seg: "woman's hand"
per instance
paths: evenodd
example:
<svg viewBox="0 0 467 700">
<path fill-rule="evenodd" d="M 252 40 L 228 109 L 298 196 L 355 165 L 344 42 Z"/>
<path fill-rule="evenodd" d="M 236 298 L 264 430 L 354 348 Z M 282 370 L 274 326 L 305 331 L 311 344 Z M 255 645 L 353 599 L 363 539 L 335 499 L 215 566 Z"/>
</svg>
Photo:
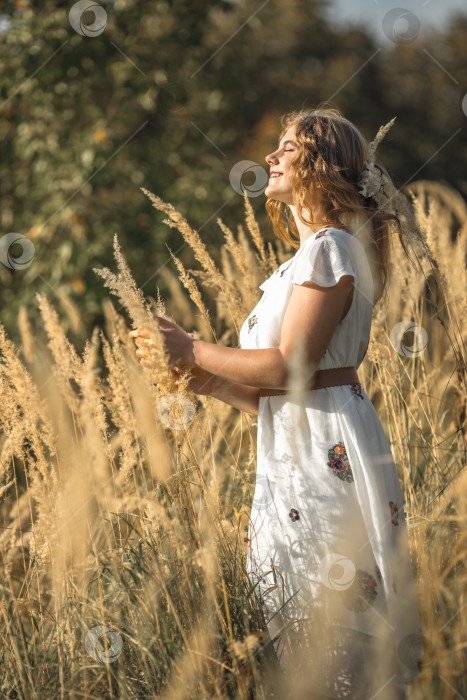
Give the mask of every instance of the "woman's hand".
<svg viewBox="0 0 467 700">
<path fill-rule="evenodd" d="M 155 320 L 159 323 L 159 329 L 162 334 L 165 349 L 174 365 L 186 366 L 190 366 L 194 365 L 194 339 L 185 332 L 180 326 L 159 316 L 154 316 Z M 129 336 L 135 338 L 138 349 L 135 354 L 142 360 L 147 360 L 151 350 L 152 342 L 149 338 L 149 332 L 143 329 L 138 329 L 129 332 Z"/>
<path fill-rule="evenodd" d="M 195 393 L 208 396 L 212 396 L 214 391 L 218 388 L 222 380 L 215 375 L 193 364 L 189 369 L 191 375 L 188 381 L 188 388 Z M 181 375 L 181 373 L 177 367 L 172 370 L 176 379 L 176 385 Z"/>
</svg>

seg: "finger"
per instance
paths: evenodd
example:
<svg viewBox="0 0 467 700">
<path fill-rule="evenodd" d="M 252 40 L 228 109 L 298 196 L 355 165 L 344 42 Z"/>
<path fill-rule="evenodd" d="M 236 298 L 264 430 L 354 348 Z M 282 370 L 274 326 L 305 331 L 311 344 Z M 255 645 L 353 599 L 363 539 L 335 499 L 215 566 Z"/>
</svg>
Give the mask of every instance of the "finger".
<svg viewBox="0 0 467 700">
<path fill-rule="evenodd" d="M 129 334 L 130 337 L 137 337 L 146 338 L 150 337 L 150 335 L 148 331 L 143 329 L 135 329 L 137 330 L 130 331 Z"/>
<path fill-rule="evenodd" d="M 155 315 L 154 318 L 159 324 L 163 326 L 164 325 L 169 327 L 175 325 L 174 323 L 162 317 Z"/>
</svg>

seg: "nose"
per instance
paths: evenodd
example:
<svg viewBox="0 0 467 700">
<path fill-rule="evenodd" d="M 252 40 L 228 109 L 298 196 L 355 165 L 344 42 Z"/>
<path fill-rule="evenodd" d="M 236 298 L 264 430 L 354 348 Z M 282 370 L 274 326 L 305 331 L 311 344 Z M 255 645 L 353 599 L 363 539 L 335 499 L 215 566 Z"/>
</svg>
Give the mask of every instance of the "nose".
<svg viewBox="0 0 467 700">
<path fill-rule="evenodd" d="M 271 166 L 279 161 L 276 155 L 274 154 L 277 152 L 273 152 L 273 153 L 267 155 L 265 159 L 268 165 Z"/>
</svg>

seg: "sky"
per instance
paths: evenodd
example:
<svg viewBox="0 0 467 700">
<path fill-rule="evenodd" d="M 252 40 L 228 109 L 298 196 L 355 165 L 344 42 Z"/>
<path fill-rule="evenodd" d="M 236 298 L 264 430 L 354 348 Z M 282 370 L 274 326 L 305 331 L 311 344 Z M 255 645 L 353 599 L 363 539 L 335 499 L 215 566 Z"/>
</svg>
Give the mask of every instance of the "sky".
<svg viewBox="0 0 467 700">
<path fill-rule="evenodd" d="M 346 24 L 350 22 L 363 23 L 369 26 L 375 33 L 377 40 L 386 43 L 391 43 L 388 33 L 396 32 L 399 37 L 410 36 L 410 32 L 424 31 L 432 26 L 443 27 L 447 24 L 456 10 L 461 11 L 467 18 L 467 0 L 328 0 L 327 18 L 339 25 Z"/>
<path fill-rule="evenodd" d="M 444 27 L 456 11 L 461 11 L 467 18 L 467 0 L 327 0 L 327 8 L 326 15 L 331 22 L 344 26 L 350 22 L 363 23 L 369 26 L 374 32 L 376 40 L 388 44 L 393 43 L 387 35 L 395 31 L 397 36 L 403 36 L 407 31 L 410 38 L 410 32 L 416 33 L 432 26 Z M 0 15 L 0 32 L 7 30 L 9 25 L 8 20 Z M 103 4 L 107 4 L 110 0 L 101 0 Z M 383 28 L 383 19 L 386 25 Z"/>
</svg>

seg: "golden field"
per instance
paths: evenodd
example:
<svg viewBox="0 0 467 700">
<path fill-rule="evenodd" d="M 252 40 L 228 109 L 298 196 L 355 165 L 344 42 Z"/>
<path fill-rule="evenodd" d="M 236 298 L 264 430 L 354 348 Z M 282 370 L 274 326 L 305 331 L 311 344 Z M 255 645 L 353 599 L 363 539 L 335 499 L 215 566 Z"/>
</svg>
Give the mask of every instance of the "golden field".
<svg viewBox="0 0 467 700">
<path fill-rule="evenodd" d="M 212 397 L 192 394 L 184 378 L 176 385 L 152 313 L 169 316 L 196 337 L 236 348 L 240 326 L 260 297 L 259 284 L 291 254 L 280 240 L 266 244 L 245 195 L 245 223 L 234 233 L 218 220 L 225 238 L 219 271 L 197 232 L 172 207 L 146 191 L 156 208 L 167 213 L 167 224 L 180 230 L 200 267 L 189 271 L 173 256 L 178 275 L 165 268 L 160 271 L 172 293 L 165 301 L 142 296 L 115 238 L 116 272 L 99 272 L 115 298 L 105 301 L 105 328 L 95 328 L 81 356 L 67 337 L 65 326 L 80 330 L 80 317 L 70 299 L 62 299 L 63 319 L 49 298 L 37 294 L 44 332 L 32 331 L 24 308 L 17 319 L 23 343 L 15 348 L 0 326 L 0 373 L 2 405 L 0 416 L 1 516 L 1 698 L 162 698 L 169 700 L 216 698 L 264 699 L 277 697 L 265 671 L 271 658 L 261 606 L 245 573 L 246 537 L 256 474 L 256 416 L 238 411 Z M 360 378 L 382 421 L 395 458 L 404 499 L 423 635 L 426 641 L 422 674 L 409 690 L 409 700 L 446 699 L 467 696 L 466 652 L 467 604 L 465 599 L 467 543 L 466 409 L 467 209 L 461 197 L 446 187 L 426 180 L 412 184 L 413 208 L 426 244 L 420 256 L 421 270 L 410 266 L 395 235 L 388 303 L 375 305 L 369 350 L 359 370 Z M 416 357 L 396 351 L 390 340 L 391 328 L 407 319 L 426 331 L 426 346 Z M 155 346 L 153 366 L 141 367 L 129 329 L 147 327 Z M 99 638 L 99 625 L 112 630 Z M 208 312 L 207 298 L 215 307 L 215 314 Z"/>
</svg>

